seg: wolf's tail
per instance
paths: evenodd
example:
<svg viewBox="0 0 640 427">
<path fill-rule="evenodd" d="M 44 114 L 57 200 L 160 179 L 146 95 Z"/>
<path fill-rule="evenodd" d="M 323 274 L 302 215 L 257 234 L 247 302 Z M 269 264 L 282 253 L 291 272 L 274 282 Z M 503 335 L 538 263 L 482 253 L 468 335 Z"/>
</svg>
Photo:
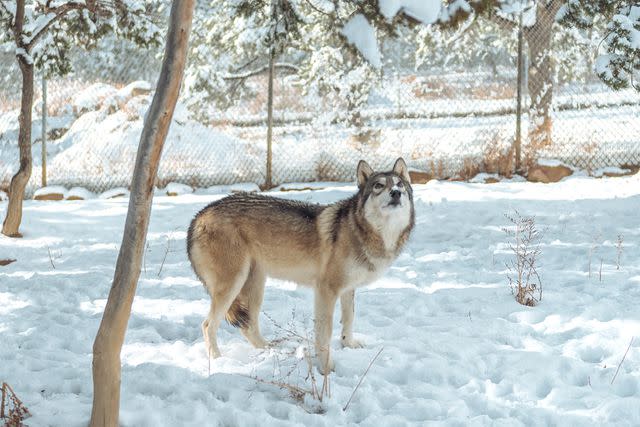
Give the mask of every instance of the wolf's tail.
<svg viewBox="0 0 640 427">
<path fill-rule="evenodd" d="M 248 309 L 245 304 L 244 305 L 237 296 L 231 305 L 225 316 L 228 323 L 235 327 L 242 328 L 247 328 L 249 325 L 249 314 Z"/>
</svg>

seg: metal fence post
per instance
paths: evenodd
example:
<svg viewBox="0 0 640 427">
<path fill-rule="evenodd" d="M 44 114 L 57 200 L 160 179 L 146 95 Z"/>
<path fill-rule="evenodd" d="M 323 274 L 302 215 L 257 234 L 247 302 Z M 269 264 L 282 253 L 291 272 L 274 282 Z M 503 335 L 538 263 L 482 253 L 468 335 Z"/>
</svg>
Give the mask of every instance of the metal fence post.
<svg viewBox="0 0 640 427">
<path fill-rule="evenodd" d="M 521 131 L 522 109 L 522 91 L 523 57 L 523 12 L 521 7 L 518 20 L 518 39 L 517 74 L 517 90 L 516 121 L 515 150 L 515 172 L 520 174 L 522 170 L 521 159 Z"/>
<path fill-rule="evenodd" d="M 276 47 L 275 43 L 276 31 L 276 26 L 278 10 L 277 0 L 272 0 L 271 8 L 272 18 L 271 41 L 271 45 L 269 51 L 268 87 L 267 110 L 267 152 L 266 165 L 265 190 L 272 189 L 272 149 L 273 115 L 273 87 L 275 70 L 274 69 L 275 51 Z"/>
<path fill-rule="evenodd" d="M 267 190 L 272 188 L 272 149 L 273 115 L 273 91 L 274 69 L 274 64 L 275 48 L 270 48 L 268 80 L 267 121 L 267 149 L 266 170 L 265 189 Z"/>
<path fill-rule="evenodd" d="M 41 183 L 42 187 L 47 187 L 47 155 L 46 150 L 47 128 L 47 87 L 46 78 L 43 73 L 42 80 L 42 119 L 41 128 L 42 132 L 41 136 L 42 142 L 41 150 L 42 160 L 42 170 Z"/>
</svg>

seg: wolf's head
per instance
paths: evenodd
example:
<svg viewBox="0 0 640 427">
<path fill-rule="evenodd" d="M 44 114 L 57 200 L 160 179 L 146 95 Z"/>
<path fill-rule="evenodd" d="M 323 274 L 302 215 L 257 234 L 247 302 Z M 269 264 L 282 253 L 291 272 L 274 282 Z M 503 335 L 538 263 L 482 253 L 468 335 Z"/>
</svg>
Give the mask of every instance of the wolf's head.
<svg viewBox="0 0 640 427">
<path fill-rule="evenodd" d="M 357 180 L 359 189 L 366 203 L 371 205 L 381 212 L 391 212 L 405 207 L 409 207 L 412 202 L 412 191 L 409 173 L 406 164 L 402 158 L 398 158 L 395 163 L 392 170 L 387 172 L 374 172 L 367 162 L 363 160 L 360 161 L 357 168 Z"/>
<path fill-rule="evenodd" d="M 414 221 L 413 194 L 407 166 L 403 158 L 398 158 L 391 171 L 383 172 L 375 172 L 363 159 L 359 163 L 357 169 L 357 178 L 361 208 L 366 220 L 376 229 L 383 234 L 384 241 L 389 244 L 396 243 L 391 241 L 407 228 L 412 226 Z"/>
</svg>

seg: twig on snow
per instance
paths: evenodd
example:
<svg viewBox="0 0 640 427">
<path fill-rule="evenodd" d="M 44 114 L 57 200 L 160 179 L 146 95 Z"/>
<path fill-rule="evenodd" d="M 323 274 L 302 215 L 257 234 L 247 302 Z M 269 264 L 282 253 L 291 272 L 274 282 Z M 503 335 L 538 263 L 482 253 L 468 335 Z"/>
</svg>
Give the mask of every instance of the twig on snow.
<svg viewBox="0 0 640 427">
<path fill-rule="evenodd" d="M 343 408 L 343 411 L 346 411 L 351 401 L 357 390 L 363 381 L 368 372 L 375 361 L 381 353 L 385 347 L 381 347 L 381 348 L 378 352 L 372 359 L 369 364 L 367 368 L 361 377 L 358 383 L 354 389 L 349 399 L 346 404 Z"/>
<path fill-rule="evenodd" d="M 613 378 L 611 382 L 611 386 L 612 385 L 616 378 L 621 367 L 634 340 L 634 337 L 632 337 L 628 347 L 624 354 L 624 355 L 620 363 L 617 368 Z"/>
</svg>

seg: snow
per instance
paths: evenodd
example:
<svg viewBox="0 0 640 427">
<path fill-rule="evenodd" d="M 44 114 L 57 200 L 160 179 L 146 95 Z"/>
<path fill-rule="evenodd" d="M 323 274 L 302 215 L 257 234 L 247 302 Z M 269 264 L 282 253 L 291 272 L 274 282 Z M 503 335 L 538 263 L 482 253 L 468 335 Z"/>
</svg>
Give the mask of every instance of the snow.
<svg viewBox="0 0 640 427">
<path fill-rule="evenodd" d="M 564 163 L 563 162 L 556 159 L 544 158 L 540 158 L 536 160 L 536 163 L 541 166 L 552 167 L 557 167 L 561 166 L 566 167 L 570 169 L 575 169 L 571 167 L 571 166 Z"/>
<path fill-rule="evenodd" d="M 492 185 L 434 181 L 414 187 L 417 226 L 406 249 L 380 281 L 356 292 L 355 336 L 366 344 L 361 350 L 339 348 L 339 308 L 336 313 L 332 346 L 336 369 L 330 376 L 332 396 L 320 403 L 309 397 L 300 403 L 283 390 L 252 378 L 309 387 L 303 354 L 306 342 L 280 329 L 290 329 L 303 336 L 313 330 L 313 292 L 269 278 L 260 320 L 265 338 L 280 340 L 272 349 L 254 350 L 234 328 L 224 323 L 218 332 L 223 357 L 208 364 L 200 326 L 211 301 L 191 269 L 184 250 L 187 227 L 195 212 L 222 195 L 193 194 L 155 197 L 140 280 L 122 354 L 121 424 L 125 426 L 226 425 L 267 426 L 382 425 L 598 425 L 617 426 L 640 425 L 640 314 L 636 306 L 640 293 L 640 230 L 635 212 L 640 209 L 640 175 L 599 179 L 575 176 L 551 185 L 503 181 Z M 90 416 L 92 396 L 91 350 L 111 283 L 127 208 L 127 199 L 48 203 L 25 201 L 21 239 L 0 238 L 0 254 L 18 261 L 0 268 L 0 379 L 10 384 L 33 415 L 27 425 L 85 426 Z M 503 214 L 534 215 L 542 236 L 540 265 L 544 294 L 539 307 L 518 306 L 509 290 L 504 265 L 512 257 L 503 228 L 509 224 Z M 353 184 L 344 183 L 316 191 L 270 192 L 275 196 L 327 203 L 346 197 L 356 191 Z M 368 363 L 383 348 L 347 409 L 342 410 Z M 625 239 L 619 254 L 615 243 L 619 234 Z M 623 364 L 621 358 L 635 335 Z M 2 202 L 0 216 L 8 204 Z"/>
<path fill-rule="evenodd" d="M 604 167 L 606 168 L 601 168 L 597 169 L 592 172 L 592 176 L 597 177 L 601 177 L 607 174 L 612 175 L 627 175 L 631 174 L 632 171 L 630 169 L 615 167 Z"/>
<path fill-rule="evenodd" d="M 135 81 L 118 90 L 115 95 L 118 100 L 126 101 L 135 96 L 139 94 L 145 94 L 150 92 L 154 89 L 149 82 L 141 80 Z"/>
<path fill-rule="evenodd" d="M 231 193 L 240 192 L 253 192 L 260 191 L 259 186 L 254 183 L 235 183 L 237 184 L 225 185 L 216 185 L 201 189 L 196 189 L 196 194 L 210 195 L 214 195 Z"/>
<path fill-rule="evenodd" d="M 25 62 L 29 64 L 33 64 L 33 57 L 23 48 L 16 48 L 15 52 L 16 56 L 21 56 L 24 58 Z"/>
<path fill-rule="evenodd" d="M 124 198 L 128 198 L 129 195 L 129 191 L 125 188 L 121 187 L 117 187 L 106 191 L 100 194 L 99 197 L 101 199 L 110 199 L 123 197 Z"/>
<path fill-rule="evenodd" d="M 379 0 L 379 6 L 381 14 L 390 22 L 400 11 L 420 21 L 424 24 L 430 24 L 435 22 L 440 14 L 442 5 L 441 0 Z"/>
<path fill-rule="evenodd" d="M 628 40 L 628 47 L 631 49 L 640 49 L 640 29 L 637 29 L 640 22 L 640 6 L 632 6 L 628 11 L 628 15 L 618 14 L 614 15 L 611 21 L 619 25 L 624 32 L 625 36 Z"/>
<path fill-rule="evenodd" d="M 374 67 L 378 69 L 382 66 L 381 61 L 381 57 L 376 36 L 376 31 L 362 14 L 355 14 L 344 26 L 341 33 L 347 38 L 349 42 L 355 46 L 369 63 Z"/>
<path fill-rule="evenodd" d="M 95 194 L 86 189 L 82 187 L 72 187 L 66 194 L 66 199 L 77 199 L 86 200 L 91 199 L 96 197 Z"/>
<path fill-rule="evenodd" d="M 101 103 L 107 98 L 115 96 L 118 92 L 113 86 L 103 83 L 96 83 L 91 85 L 73 97 L 72 101 L 73 109 L 78 113 L 96 110 L 100 108 Z"/>
<path fill-rule="evenodd" d="M 175 183 L 171 182 L 165 187 L 163 191 L 166 195 L 171 196 L 176 196 L 184 194 L 189 194 L 193 192 L 193 188 L 187 185 L 179 183 Z"/>
</svg>

